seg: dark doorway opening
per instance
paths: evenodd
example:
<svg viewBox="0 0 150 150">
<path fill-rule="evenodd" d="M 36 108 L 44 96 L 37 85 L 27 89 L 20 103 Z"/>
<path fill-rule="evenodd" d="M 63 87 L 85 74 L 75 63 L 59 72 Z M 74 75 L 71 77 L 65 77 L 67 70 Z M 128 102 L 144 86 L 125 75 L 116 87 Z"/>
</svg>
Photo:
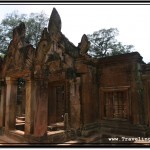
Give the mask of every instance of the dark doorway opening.
<svg viewBox="0 0 150 150">
<path fill-rule="evenodd" d="M 16 83 L 18 83 L 17 88 L 17 96 L 16 111 L 16 130 L 19 130 L 24 131 L 25 125 L 25 105 L 26 91 L 25 80 L 22 78 L 18 78 L 18 82 Z"/>
<path fill-rule="evenodd" d="M 64 130 L 64 117 L 66 110 L 66 103 L 65 84 L 63 83 L 50 83 L 49 86 L 49 92 L 48 109 L 48 131 L 53 131 Z"/>
</svg>

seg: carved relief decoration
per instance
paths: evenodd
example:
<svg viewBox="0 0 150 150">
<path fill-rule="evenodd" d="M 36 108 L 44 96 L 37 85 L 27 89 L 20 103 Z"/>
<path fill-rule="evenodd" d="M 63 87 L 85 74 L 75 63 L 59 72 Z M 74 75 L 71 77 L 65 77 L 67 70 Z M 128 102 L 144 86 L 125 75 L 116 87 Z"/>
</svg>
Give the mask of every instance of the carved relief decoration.
<svg viewBox="0 0 150 150">
<path fill-rule="evenodd" d="M 22 23 L 13 30 L 13 38 L 8 48 L 8 52 L 7 56 L 5 60 L 6 68 L 6 72 L 14 72 L 21 71 L 27 69 L 31 71 L 33 71 L 35 77 L 42 77 L 50 75 L 50 74 L 59 72 L 63 71 L 67 73 L 69 71 L 67 70 L 72 70 L 75 74 L 75 60 L 79 57 L 83 57 L 86 59 L 89 46 L 89 42 L 87 36 L 83 34 L 81 41 L 77 47 L 72 43 L 62 34 L 61 29 L 61 19 L 56 9 L 54 8 L 50 17 L 48 28 L 44 28 L 44 29 L 42 33 L 41 38 L 35 51 L 32 45 L 26 42 L 25 37 L 25 25 L 26 24 Z"/>
<path fill-rule="evenodd" d="M 13 38 L 8 48 L 8 52 L 6 57 L 5 58 L 6 72 L 17 71 L 15 70 L 31 69 L 32 65 L 33 65 L 33 61 L 35 52 L 35 50 L 32 45 L 26 42 L 25 39 L 25 25 L 22 21 L 15 29 L 14 27 L 13 34 Z"/>
</svg>

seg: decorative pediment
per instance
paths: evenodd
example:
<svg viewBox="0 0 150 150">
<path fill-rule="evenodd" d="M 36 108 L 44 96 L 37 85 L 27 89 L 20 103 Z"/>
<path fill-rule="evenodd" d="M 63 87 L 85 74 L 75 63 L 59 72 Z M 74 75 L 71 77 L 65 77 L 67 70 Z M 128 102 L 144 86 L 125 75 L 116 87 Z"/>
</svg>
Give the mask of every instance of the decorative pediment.
<svg viewBox="0 0 150 150">
<path fill-rule="evenodd" d="M 19 25 L 18 27 L 17 25 L 17 27 L 13 29 L 13 41 L 15 44 L 19 44 L 17 45 L 20 49 L 20 47 L 24 45 L 21 45 L 26 43 L 24 43 L 25 41 L 25 25 L 22 21 Z"/>
<path fill-rule="evenodd" d="M 65 72 L 70 68 L 74 71 L 75 67 L 76 59 L 82 56 L 86 57 L 87 56 L 87 52 L 89 48 L 90 43 L 89 42 L 86 35 L 83 35 L 81 41 L 77 47 L 66 38 L 64 34 L 62 34 L 61 29 L 61 19 L 56 9 L 54 7 L 49 20 L 48 28 L 44 28 L 43 32 L 42 33 L 41 38 L 36 49 L 36 51 L 33 47 L 33 46 L 26 42 L 25 37 L 25 25 L 22 21 L 13 31 L 13 38 L 9 45 L 8 52 L 5 63 L 6 68 L 6 72 L 16 72 L 19 70 L 21 71 L 26 69 L 31 70 L 34 72 L 35 76 L 40 77 L 44 75 L 42 74 L 49 73 L 55 73 L 61 70 Z"/>
<path fill-rule="evenodd" d="M 78 45 L 78 47 L 80 50 L 80 54 L 82 55 L 86 54 L 90 46 L 90 42 L 88 40 L 87 36 L 84 34 L 81 39 L 81 41 Z"/>
<path fill-rule="evenodd" d="M 43 69 L 43 72 L 55 73 L 62 70 L 67 72 L 68 68 L 70 68 L 73 70 L 74 70 L 75 62 L 76 59 L 82 55 L 83 57 L 87 56 L 87 52 L 89 48 L 90 43 L 86 35 L 83 35 L 81 41 L 77 47 L 66 38 L 64 34 L 62 34 L 61 29 L 61 19 L 56 9 L 54 8 L 52 12 L 49 20 L 48 29 L 48 31 L 46 27 L 43 31 L 40 42 L 39 42 L 36 53 L 36 58 L 35 69 L 36 67 L 35 71 L 36 75 L 41 72 L 39 68 Z M 45 68 L 42 67 L 45 66 Z"/>
<path fill-rule="evenodd" d="M 43 67 L 44 65 L 48 67 L 49 72 L 56 72 L 61 70 L 65 70 L 66 68 L 74 66 L 73 65 L 73 58 L 66 53 L 64 47 L 63 47 L 57 42 L 49 42 L 46 40 L 42 40 L 44 41 L 41 41 L 37 49 L 36 57 L 36 61 L 35 65 L 40 65 L 42 69 L 42 65 Z"/>
<path fill-rule="evenodd" d="M 11 73 L 19 71 L 25 69 L 31 69 L 33 62 L 35 51 L 35 50 L 31 44 L 27 43 L 26 44 L 25 37 L 25 25 L 22 21 L 17 27 L 13 29 L 13 38 L 9 45 L 8 50 L 8 52 L 6 58 L 5 57 L 6 72 L 11 72 Z"/>
</svg>

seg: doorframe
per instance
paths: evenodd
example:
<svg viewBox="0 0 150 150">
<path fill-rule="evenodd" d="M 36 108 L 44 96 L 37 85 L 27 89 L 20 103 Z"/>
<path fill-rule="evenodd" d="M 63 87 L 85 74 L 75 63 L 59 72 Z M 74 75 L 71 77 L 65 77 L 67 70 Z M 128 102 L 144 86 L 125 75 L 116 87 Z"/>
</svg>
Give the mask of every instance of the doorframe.
<svg viewBox="0 0 150 150">
<path fill-rule="evenodd" d="M 66 80 L 62 80 L 60 81 L 50 81 L 48 84 L 48 90 L 50 90 L 50 87 L 55 87 L 61 85 L 59 86 L 64 85 L 64 95 L 65 99 L 64 97 L 65 102 L 64 103 L 64 107 L 65 111 L 64 114 L 67 113 L 68 113 L 69 116 L 69 82 Z M 50 124 L 49 121 L 49 105 L 50 97 L 48 94 L 48 112 L 47 117 L 48 115 L 48 126 Z"/>
</svg>

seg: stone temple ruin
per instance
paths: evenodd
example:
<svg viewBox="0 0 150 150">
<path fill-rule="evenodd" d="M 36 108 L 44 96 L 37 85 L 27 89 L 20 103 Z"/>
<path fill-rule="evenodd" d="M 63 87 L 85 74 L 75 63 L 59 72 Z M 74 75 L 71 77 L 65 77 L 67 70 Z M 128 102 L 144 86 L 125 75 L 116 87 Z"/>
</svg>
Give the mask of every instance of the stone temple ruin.
<svg viewBox="0 0 150 150">
<path fill-rule="evenodd" d="M 61 32 L 61 19 L 56 9 L 54 8 L 50 18 L 48 28 L 44 29 L 40 40 L 36 49 L 30 44 L 25 41 L 25 24 L 22 23 L 13 30 L 13 38 L 8 47 L 8 53 L 4 60 L 0 60 L 1 97 L 0 98 L 0 133 L 17 139 L 20 139 L 21 143 L 62 143 L 76 138 L 83 139 L 92 135 L 97 135 L 97 142 L 103 141 L 104 138 L 107 142 L 107 137 L 124 135 L 125 136 L 137 136 L 146 137 L 150 136 L 150 64 L 145 64 L 142 60 L 142 58 L 138 52 L 136 52 L 103 58 L 96 60 L 92 59 L 87 53 L 90 44 L 85 34 L 82 36 L 81 41 L 76 48 Z M 18 88 L 18 81 L 22 83 Z"/>
</svg>

